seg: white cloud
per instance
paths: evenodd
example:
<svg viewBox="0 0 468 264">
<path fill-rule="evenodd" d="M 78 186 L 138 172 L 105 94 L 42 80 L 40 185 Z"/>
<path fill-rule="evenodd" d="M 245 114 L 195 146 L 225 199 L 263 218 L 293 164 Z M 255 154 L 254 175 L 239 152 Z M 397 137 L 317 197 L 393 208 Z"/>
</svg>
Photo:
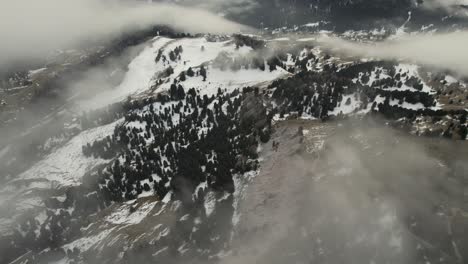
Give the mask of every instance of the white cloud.
<svg viewBox="0 0 468 264">
<path fill-rule="evenodd" d="M 450 11 L 457 11 L 459 5 L 468 5 L 468 0 L 424 0 L 422 7 L 423 7 L 427 9 L 436 9 L 441 8 L 446 9 Z"/>
<path fill-rule="evenodd" d="M 93 39 L 104 39 L 115 36 L 125 31 L 160 24 L 169 25 L 178 30 L 193 33 L 232 33 L 247 28 L 239 24 L 227 20 L 217 15 L 198 9 L 166 4 L 146 4 L 130 5 L 115 1 L 93 0 L 30 0 L 12 1 L 1 0 L 0 5 L 0 35 L 2 40 L 0 44 L 0 62 L 5 63 L 13 60 L 39 57 L 54 49 L 64 48 Z"/>
<path fill-rule="evenodd" d="M 210 10 L 214 12 L 227 14 L 239 14 L 252 11 L 255 8 L 259 6 L 256 0 L 179 0 L 178 3 L 182 3 L 191 6 L 195 6 L 204 9 Z"/>
<path fill-rule="evenodd" d="M 334 49 L 346 54 L 363 57 L 371 57 L 385 59 L 405 59 L 416 63 L 455 71 L 464 76 L 468 76 L 468 55 L 466 45 L 468 42 L 468 32 L 462 31 L 458 32 L 431 35 L 427 34 L 421 35 L 411 35 L 395 40 L 389 40 L 382 42 L 370 44 L 366 44 L 348 41 L 339 38 L 327 37 L 320 38 L 320 42 L 326 47 Z"/>
</svg>

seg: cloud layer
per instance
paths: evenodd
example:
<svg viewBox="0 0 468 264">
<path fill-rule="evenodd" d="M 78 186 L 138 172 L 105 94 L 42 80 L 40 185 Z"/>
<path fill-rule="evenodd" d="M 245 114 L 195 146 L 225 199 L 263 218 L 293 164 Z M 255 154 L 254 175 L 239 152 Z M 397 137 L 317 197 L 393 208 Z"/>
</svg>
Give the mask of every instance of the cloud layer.
<svg viewBox="0 0 468 264">
<path fill-rule="evenodd" d="M 466 0 L 424 0 L 423 4 L 422 6 L 426 8 L 432 9 L 439 8 L 443 8 L 450 9 L 454 7 L 454 6 L 463 5 L 467 5 L 468 3 L 468 1 Z"/>
<path fill-rule="evenodd" d="M 39 1 L 33 0 L 25 0 L 21 1 L 0 1 L 0 35 L 2 39 L 0 43 L 0 61 L 4 64 L 11 61 L 40 57 L 53 50 L 67 48 L 91 40 L 101 40 L 110 38 L 129 30 L 138 29 L 159 24 L 168 25 L 177 30 L 193 33 L 231 33 L 247 29 L 243 26 L 227 20 L 219 16 L 203 10 L 167 4 L 145 4 L 131 5 L 111 0 L 43 0 Z"/>
<path fill-rule="evenodd" d="M 368 44 L 353 42 L 333 37 L 322 37 L 318 39 L 324 46 L 344 54 L 362 57 L 371 57 L 383 59 L 401 59 L 410 61 L 416 63 L 454 71 L 463 76 L 468 76 L 468 54 L 466 51 L 466 43 L 468 43 L 468 32 L 464 31 L 457 32 L 431 35 L 432 34 L 416 35 L 410 35 L 394 40 L 388 40 L 383 42 Z"/>
<path fill-rule="evenodd" d="M 200 8 L 204 10 L 209 10 L 213 12 L 224 14 L 229 14 L 233 15 L 240 14 L 251 11 L 260 6 L 257 0 L 177 0 L 176 2 L 179 4 Z M 158 2 L 157 0 L 153 0 L 153 2 Z"/>
</svg>

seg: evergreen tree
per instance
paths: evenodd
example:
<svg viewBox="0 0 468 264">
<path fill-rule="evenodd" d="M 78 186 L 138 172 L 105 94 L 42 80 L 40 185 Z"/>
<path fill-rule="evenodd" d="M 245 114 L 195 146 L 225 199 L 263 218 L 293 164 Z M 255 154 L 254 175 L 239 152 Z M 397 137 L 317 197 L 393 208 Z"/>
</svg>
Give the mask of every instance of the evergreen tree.
<svg viewBox="0 0 468 264">
<path fill-rule="evenodd" d="M 177 96 L 177 89 L 178 91 L 176 84 L 172 83 L 174 84 L 171 84 L 170 89 L 170 96 L 172 100 L 176 100 Z"/>
<path fill-rule="evenodd" d="M 465 113 L 461 115 L 460 120 L 460 124 L 465 124 L 467 121 L 467 114 Z"/>
<path fill-rule="evenodd" d="M 184 71 L 183 70 L 179 77 L 179 80 L 183 82 L 186 81 L 186 76 Z"/>
<path fill-rule="evenodd" d="M 204 66 L 202 65 L 200 69 L 200 74 L 203 78 L 203 81 L 206 81 L 207 77 L 207 72 Z"/>
<path fill-rule="evenodd" d="M 195 74 L 192 68 L 193 67 L 189 67 L 189 69 L 187 71 L 187 76 L 192 77 L 194 77 Z"/>
<path fill-rule="evenodd" d="M 173 52 L 175 51 L 170 51 L 169 55 L 169 59 L 172 61 L 175 61 L 176 59 L 177 58 L 175 53 Z"/>
<path fill-rule="evenodd" d="M 178 85 L 177 93 L 177 97 L 180 101 L 181 100 L 185 99 L 185 93 L 184 88 L 180 85 Z"/>
<path fill-rule="evenodd" d="M 169 76 L 173 74 L 174 73 L 174 69 L 170 66 L 166 69 L 165 73 L 166 71 L 166 76 Z"/>
</svg>

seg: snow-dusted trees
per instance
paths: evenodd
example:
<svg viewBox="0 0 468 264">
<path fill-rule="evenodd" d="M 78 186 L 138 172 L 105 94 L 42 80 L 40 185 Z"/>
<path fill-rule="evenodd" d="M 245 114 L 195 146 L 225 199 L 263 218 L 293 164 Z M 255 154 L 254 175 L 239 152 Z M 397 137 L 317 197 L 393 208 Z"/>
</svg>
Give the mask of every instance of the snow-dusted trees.
<svg viewBox="0 0 468 264">
<path fill-rule="evenodd" d="M 170 100 L 174 102 L 157 108 L 152 104 L 144 111 L 130 111 L 125 117 L 126 122 L 138 122 L 146 125 L 142 127 L 136 127 L 118 126 L 111 137 L 96 141 L 83 147 L 83 153 L 88 156 L 92 155 L 98 157 L 121 157 L 125 162 L 117 161 L 110 165 L 102 175 L 103 179 L 100 183 L 102 192 L 111 200 L 130 199 L 135 199 L 138 195 L 151 189 L 161 199 L 172 189 L 176 198 L 188 203 L 192 203 L 192 196 L 196 186 L 205 181 L 213 190 L 233 192 L 235 187 L 231 175 L 236 172 L 242 172 L 256 168 L 252 165 L 236 167 L 236 160 L 241 157 L 246 160 L 257 158 L 256 154 L 250 150 L 255 149 L 257 142 L 256 137 L 260 136 L 262 141 L 268 141 L 270 131 L 259 126 L 258 130 L 247 129 L 241 130 L 239 113 L 243 96 L 232 97 L 221 90 L 215 95 L 201 97 L 194 88 L 185 92 L 183 86 L 173 83 L 170 88 L 168 98 L 158 97 L 159 102 Z M 256 96 L 253 89 L 247 89 L 246 93 Z M 172 118 L 177 115 L 181 118 L 176 122 Z M 159 182 L 154 181 L 154 175 L 160 178 Z M 240 94 L 236 91 L 232 96 Z"/>
</svg>

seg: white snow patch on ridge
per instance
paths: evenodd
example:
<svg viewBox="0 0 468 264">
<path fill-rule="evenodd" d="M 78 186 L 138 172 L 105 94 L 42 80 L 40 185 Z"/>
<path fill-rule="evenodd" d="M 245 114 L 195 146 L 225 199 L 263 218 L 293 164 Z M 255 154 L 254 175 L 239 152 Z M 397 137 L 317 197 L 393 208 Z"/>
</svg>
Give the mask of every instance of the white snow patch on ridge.
<svg viewBox="0 0 468 264">
<path fill-rule="evenodd" d="M 96 248 L 99 244 L 104 245 L 108 239 L 109 236 L 115 228 L 116 227 L 111 227 L 113 228 L 104 229 L 102 232 L 92 236 L 87 237 L 83 237 L 68 244 L 62 247 L 65 251 L 69 249 L 72 250 L 76 248 L 77 248 L 82 252 L 88 251 L 88 250 L 92 248 Z"/>
<path fill-rule="evenodd" d="M 216 94 L 220 87 L 223 91 L 226 89 L 228 93 L 233 91 L 236 89 L 271 81 L 284 76 L 288 73 L 280 68 L 271 72 L 268 70 L 262 71 L 258 69 L 254 69 L 234 71 L 228 70 L 224 71 L 213 68 L 208 69 L 208 76 L 207 81 L 203 82 L 202 77 L 187 78 L 183 85 L 188 88 L 194 88 L 200 90 L 201 95 L 208 94 L 206 95 Z"/>
<path fill-rule="evenodd" d="M 157 93 L 169 90 L 174 79 L 178 79 L 181 73 L 191 68 L 197 72 L 202 64 L 206 67 L 208 77 L 204 83 L 201 76 L 188 77 L 184 84 L 185 89 L 195 88 L 200 89 L 201 94 L 215 94 L 218 88 L 232 90 L 273 80 L 285 76 L 288 72 L 278 67 L 275 71 L 252 69 L 242 69 L 238 71 L 214 69 L 211 64 L 221 53 L 232 58 L 248 56 L 254 50 L 249 46 L 237 47 L 232 40 L 220 41 L 209 41 L 205 37 L 174 39 L 163 37 L 157 37 L 152 40 L 152 44 L 144 49 L 129 65 L 122 83 L 113 89 L 98 93 L 94 98 L 77 103 L 81 108 L 86 110 L 102 108 L 107 105 L 125 100 L 129 96 L 137 95 L 149 91 L 156 83 L 158 76 L 172 66 L 173 74 L 167 77 L 162 77 L 163 83 L 154 91 Z M 183 50 L 175 61 L 170 60 L 169 53 L 181 46 Z M 159 51 L 167 60 L 161 59 L 155 62 Z"/>
<path fill-rule="evenodd" d="M 216 198 L 214 193 L 213 192 L 209 192 L 205 197 L 204 207 L 205 207 L 206 216 L 208 217 L 214 212 L 216 205 Z"/>
<path fill-rule="evenodd" d="M 138 224 L 153 210 L 155 206 L 158 202 L 147 203 L 141 206 L 132 213 L 130 211 L 130 205 L 124 205 L 116 210 L 110 215 L 106 219 L 107 222 L 114 224 Z"/>
<path fill-rule="evenodd" d="M 114 89 L 105 91 L 96 95 L 93 99 L 87 100 L 80 103 L 81 108 L 87 110 L 100 108 L 110 104 L 118 102 L 123 100 L 130 95 L 145 91 L 151 87 L 153 78 L 156 73 L 164 70 L 166 68 L 161 64 L 157 64 L 155 60 L 158 50 L 162 48 L 173 39 L 162 37 L 153 38 L 153 42 L 151 46 L 145 48 L 128 66 L 128 70 L 121 84 Z"/>
<path fill-rule="evenodd" d="M 192 88 L 199 89 L 201 94 L 215 94 L 219 88 L 226 89 L 230 92 L 236 89 L 261 83 L 274 80 L 287 74 L 287 71 L 279 68 L 271 73 L 267 68 L 264 72 L 258 69 L 242 69 L 238 71 L 216 69 L 210 65 L 212 61 L 216 59 L 219 54 L 223 53 L 232 58 L 246 56 L 252 51 L 252 48 L 245 46 L 237 49 L 232 41 L 215 42 L 211 42 L 203 38 L 198 38 L 194 39 L 183 39 L 172 42 L 165 48 L 164 53 L 167 58 L 169 52 L 182 45 L 183 51 L 180 55 L 182 60 L 175 62 L 170 61 L 166 64 L 172 67 L 174 72 L 170 77 L 177 78 L 182 72 L 187 70 L 191 67 L 195 71 L 203 64 L 207 70 L 207 80 L 203 82 L 203 77 L 199 76 L 187 77 L 186 81 L 182 82 L 184 88 L 188 89 Z M 158 88 L 157 92 L 169 90 L 172 80 L 163 84 Z M 203 52 L 200 47 L 204 47 Z"/>
<path fill-rule="evenodd" d="M 83 176 L 87 172 L 93 167 L 108 162 L 108 160 L 90 157 L 85 157 L 82 152 L 82 146 L 105 137 L 112 134 L 116 125 L 123 121 L 119 120 L 110 124 L 85 131 L 80 133 L 63 146 L 42 160 L 20 175 L 19 175 L 18 179 L 25 179 L 46 180 L 50 182 L 54 182 L 61 186 L 72 186 L 79 185 Z"/>
</svg>

